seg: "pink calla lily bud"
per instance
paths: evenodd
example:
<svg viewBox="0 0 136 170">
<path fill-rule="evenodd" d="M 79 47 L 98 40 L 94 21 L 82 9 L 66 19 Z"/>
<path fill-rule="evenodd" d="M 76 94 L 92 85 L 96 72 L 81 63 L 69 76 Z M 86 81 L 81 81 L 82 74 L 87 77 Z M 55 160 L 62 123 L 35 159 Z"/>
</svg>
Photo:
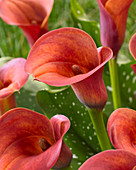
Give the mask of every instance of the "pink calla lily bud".
<svg viewBox="0 0 136 170">
<path fill-rule="evenodd" d="M 136 32 L 132 37 L 129 43 L 129 48 L 130 52 L 135 60 L 136 60 Z M 133 70 L 136 76 L 136 64 L 132 64 L 131 67 Z"/>
<path fill-rule="evenodd" d="M 109 137 L 111 142 L 116 149 L 124 149 L 129 151 L 136 155 L 136 147 L 135 149 L 136 141 L 136 137 L 135 139 L 136 133 L 136 111 L 131 109 L 125 108 L 122 108 L 115 110 L 110 116 L 108 120 L 107 128 Z"/>
<path fill-rule="evenodd" d="M 130 40 L 129 44 L 129 48 L 130 52 L 136 61 L 136 33 L 135 33 Z"/>
<path fill-rule="evenodd" d="M 0 170 L 9 169 L 17 169 L 28 170 L 32 169 L 35 170 L 39 169 L 40 170 L 44 169 L 49 170 L 53 167 L 58 168 L 64 168 L 70 164 L 72 158 L 72 154 L 67 145 L 63 141 L 63 136 L 68 130 L 70 126 L 70 122 L 68 118 L 62 115 L 56 115 L 50 120 L 45 116 L 30 110 L 22 108 L 17 108 L 9 111 L 4 114 L 0 119 L 0 136 L 1 140 L 0 145 Z"/>
<path fill-rule="evenodd" d="M 23 31 L 30 45 L 31 47 L 37 39 L 42 35 L 47 32 L 48 32 L 48 21 L 50 13 L 51 13 L 54 1 L 54 0 L 31 0 L 1 0 L 0 3 L 0 17 L 8 24 L 12 25 L 16 25 L 20 27 Z"/>
<path fill-rule="evenodd" d="M 126 25 L 128 13 L 129 8 L 133 0 L 97 0 L 100 10 L 100 16 L 101 34 L 101 42 L 103 46 L 105 46 L 110 47 L 113 51 L 114 57 L 116 57 L 121 47 L 124 40 L 125 35 Z"/>
<path fill-rule="evenodd" d="M 80 170 L 132 170 L 136 165 L 136 156 L 132 153 L 131 152 L 119 149 L 120 150 L 110 150 L 104 151 L 93 156 L 86 161 L 79 169 Z"/>
<path fill-rule="evenodd" d="M 3 99 L 9 96 L 16 91 L 18 91 L 23 85 L 24 87 L 24 85 L 28 79 L 28 75 L 25 71 L 24 67 L 25 67 L 26 60 L 23 58 L 15 58 L 17 59 L 13 59 L 3 65 L 0 69 L 0 87 L 1 85 L 0 92 L 0 99 Z"/>
<path fill-rule="evenodd" d="M 95 44 L 92 38 L 88 34 L 83 31 L 79 29 L 68 27 L 70 28 L 63 28 L 48 32 L 48 33 L 40 38 L 35 44 L 32 48 L 28 56 L 26 64 L 26 72 L 33 75 L 35 79 L 50 85 L 55 86 L 60 86 L 71 85 L 75 93 L 81 102 L 88 107 L 91 108 L 103 109 L 106 103 L 107 99 L 107 94 L 105 86 L 103 80 L 102 76 L 103 68 L 105 63 L 112 58 L 112 52 L 108 47 L 104 47 L 97 49 Z"/>
<path fill-rule="evenodd" d="M 19 91 L 22 86 L 26 83 L 28 79 L 28 75 L 25 71 L 24 69 L 26 61 L 25 59 L 21 58 L 15 58 L 17 59 L 12 59 L 12 60 L 4 64 L 0 69 L 0 115 L 4 114 L 6 111 L 12 108 L 16 107 L 16 102 L 14 94 L 15 91 Z"/>
</svg>

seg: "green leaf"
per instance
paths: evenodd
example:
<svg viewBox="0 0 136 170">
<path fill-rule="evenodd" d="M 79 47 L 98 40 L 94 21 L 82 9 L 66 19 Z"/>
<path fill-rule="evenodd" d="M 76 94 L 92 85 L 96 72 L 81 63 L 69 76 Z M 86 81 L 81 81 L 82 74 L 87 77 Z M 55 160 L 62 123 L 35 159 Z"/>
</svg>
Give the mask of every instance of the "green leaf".
<svg viewBox="0 0 136 170">
<path fill-rule="evenodd" d="M 51 93 L 60 92 L 68 88 L 70 86 L 64 86 L 60 87 L 52 86 L 46 84 L 45 90 Z"/>
<path fill-rule="evenodd" d="M 41 110 L 37 104 L 36 97 L 35 97 L 37 92 L 40 90 L 44 90 L 43 89 L 50 92 L 50 93 L 59 92 L 67 88 L 68 88 L 68 86 L 58 87 L 56 87 L 50 86 L 44 83 L 37 81 L 33 80 L 33 77 L 30 75 L 28 80 L 26 84 L 20 89 L 19 94 L 17 91 L 15 94 L 17 102 L 17 106 L 19 107 L 23 107 L 36 111 L 41 112 L 43 114 L 41 111 Z"/>
<path fill-rule="evenodd" d="M 100 37 L 100 26 L 98 22 L 89 20 L 89 19 L 84 11 L 80 5 L 77 1 L 78 0 L 72 0 L 70 1 L 71 5 L 71 14 L 74 22 L 74 26 L 83 30 L 87 32 L 94 40 L 97 46 L 97 47 L 101 46 Z"/>
<path fill-rule="evenodd" d="M 135 61 L 133 62 L 131 62 L 127 64 L 123 64 L 118 68 L 119 72 L 119 76 L 120 84 L 121 95 L 122 107 L 127 107 L 132 109 L 136 109 L 136 99 L 135 95 L 136 91 L 136 77 L 133 70 L 132 71 L 131 64 L 132 64 L 136 63 Z"/>
<path fill-rule="evenodd" d="M 86 160 L 90 157 L 95 154 L 100 150 L 95 131 L 94 132 L 93 126 L 88 113 L 84 106 L 81 104 L 75 95 L 71 87 L 68 88 L 60 92 L 55 93 L 51 93 L 44 90 L 38 92 L 37 95 L 37 100 L 39 104 L 39 105 L 45 114 L 50 118 L 54 115 L 57 114 L 62 114 L 66 116 L 70 119 L 71 123 L 71 125 L 70 129 L 65 136 L 64 140 L 72 151 L 73 155 L 73 160 L 71 165 L 76 169 Z"/>
</svg>

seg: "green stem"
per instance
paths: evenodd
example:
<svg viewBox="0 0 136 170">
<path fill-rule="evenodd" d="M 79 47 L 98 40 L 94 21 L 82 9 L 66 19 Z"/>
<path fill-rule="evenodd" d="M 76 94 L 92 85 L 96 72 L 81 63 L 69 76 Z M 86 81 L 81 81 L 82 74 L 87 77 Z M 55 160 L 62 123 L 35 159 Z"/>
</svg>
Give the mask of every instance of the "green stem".
<svg viewBox="0 0 136 170">
<path fill-rule="evenodd" d="M 72 170 L 74 169 L 70 166 L 66 168 L 62 168 L 61 170 Z"/>
<path fill-rule="evenodd" d="M 115 110 L 121 107 L 120 91 L 119 86 L 119 81 L 118 74 L 117 63 L 115 58 L 114 58 L 110 60 L 109 63 L 110 76 L 112 89 L 112 93 L 114 108 Z"/>
<path fill-rule="evenodd" d="M 61 168 L 61 170 L 72 170 L 74 169 L 70 166 L 66 168 Z M 52 168 L 51 170 L 53 170 Z"/>
<path fill-rule="evenodd" d="M 103 118 L 103 114 L 102 111 L 94 109 L 91 109 L 87 108 L 88 111 L 93 124 L 95 129 L 98 140 L 102 151 L 107 150 L 112 148 L 108 137 L 104 122 Z"/>
</svg>

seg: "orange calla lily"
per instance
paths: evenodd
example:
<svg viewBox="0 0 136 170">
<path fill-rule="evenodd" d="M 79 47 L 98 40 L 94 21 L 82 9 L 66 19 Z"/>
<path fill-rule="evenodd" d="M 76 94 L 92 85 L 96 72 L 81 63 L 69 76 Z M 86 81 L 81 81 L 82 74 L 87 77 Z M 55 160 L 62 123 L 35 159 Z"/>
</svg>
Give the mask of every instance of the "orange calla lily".
<svg viewBox="0 0 136 170">
<path fill-rule="evenodd" d="M 113 145 L 116 149 L 124 149 L 130 151 L 136 155 L 136 151 L 135 147 L 136 141 L 135 135 L 136 137 L 136 111 L 131 109 L 125 108 L 121 108 L 116 110 L 111 114 L 111 115 L 108 120 L 107 128 L 110 140 Z"/>
<path fill-rule="evenodd" d="M 1 0 L 0 3 L 0 17 L 7 23 L 11 25 L 16 25 L 20 27 L 23 31 L 26 36 L 31 47 L 37 39 L 42 35 L 48 31 L 48 19 L 53 7 L 54 0 L 31 0 L 18 0 L 20 1 L 14 0 Z"/>
<path fill-rule="evenodd" d="M 14 107 L 16 107 L 16 103 L 15 99 L 14 94 L 15 91 L 19 91 L 20 88 L 26 83 L 28 79 L 28 75 L 25 71 L 24 68 L 26 61 L 25 59 L 21 58 L 15 58 L 17 59 L 13 59 L 3 65 L 0 69 L 0 115 L 7 111 L 8 110 Z"/>
<path fill-rule="evenodd" d="M 55 169 L 67 167 L 70 163 L 72 158 L 72 154 L 67 145 L 63 142 L 62 138 L 69 128 L 70 126 L 70 122 L 68 118 L 62 115 L 57 115 L 51 118 L 51 121 L 45 116 L 30 110 L 22 108 L 17 108 L 9 111 L 4 114 L 0 119 L 0 136 L 1 140 L 0 145 L 0 170 L 9 169 L 23 169 L 21 170 L 40 169 L 40 170 L 44 169 L 48 170 L 52 168 L 57 168 Z"/>
<path fill-rule="evenodd" d="M 57 86 L 71 85 L 75 93 L 81 102 L 82 103 L 90 108 L 94 108 L 101 109 L 103 108 L 107 100 L 107 94 L 105 86 L 102 77 L 103 67 L 106 62 L 112 58 L 112 51 L 108 48 L 104 47 L 97 49 L 95 44 L 92 38 L 88 34 L 83 31 L 79 29 L 68 27 L 70 28 L 63 28 L 48 32 L 48 33 L 40 38 L 35 44 L 32 48 L 28 56 L 26 64 L 26 72 L 33 75 L 35 79 L 36 79 L 50 85 Z"/>
<path fill-rule="evenodd" d="M 124 40 L 125 35 L 126 25 L 128 13 L 129 8 L 133 0 L 125 0 L 127 1 L 119 0 L 97 0 L 100 10 L 100 14 L 101 32 L 101 39 L 102 45 L 109 47 L 113 50 L 114 56 L 115 57 L 117 56 L 118 52 L 121 47 Z"/>
<path fill-rule="evenodd" d="M 109 169 L 116 170 L 132 170 L 136 165 L 136 156 L 132 153 L 131 152 L 119 149 L 120 150 L 110 150 L 104 151 L 93 156 L 86 161 L 79 169 L 80 170 L 111 170 Z"/>
</svg>

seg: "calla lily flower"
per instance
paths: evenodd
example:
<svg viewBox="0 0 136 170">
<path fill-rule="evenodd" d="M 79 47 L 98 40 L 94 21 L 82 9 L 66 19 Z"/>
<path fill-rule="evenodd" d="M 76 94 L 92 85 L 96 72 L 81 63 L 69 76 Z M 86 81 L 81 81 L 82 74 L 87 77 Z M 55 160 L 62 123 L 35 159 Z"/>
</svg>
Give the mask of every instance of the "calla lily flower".
<svg viewBox="0 0 136 170">
<path fill-rule="evenodd" d="M 103 109 L 104 106 L 107 100 L 107 94 L 105 86 L 102 77 L 103 67 L 106 62 L 112 58 L 112 52 L 108 47 L 104 47 L 97 49 L 95 44 L 92 38 L 88 34 L 83 31 L 79 29 L 68 27 L 70 28 L 63 28 L 51 31 L 41 37 L 34 45 L 30 51 L 27 59 L 26 66 L 26 72 L 33 75 L 34 78 L 40 81 L 53 86 L 60 86 L 71 85 L 75 93 L 81 102 L 88 107 L 91 108 Z"/>
<path fill-rule="evenodd" d="M 24 108 L 15 108 L 5 113 L 0 119 L 0 140 L 1 138 L 0 147 L 0 170 L 9 169 L 20 169 L 28 170 L 32 169 L 35 170 L 39 169 L 40 170 L 44 169 L 48 170 L 52 168 L 62 168 L 69 165 L 72 158 L 72 154 L 68 146 L 64 143 L 62 139 L 64 135 L 68 130 L 70 126 L 70 122 L 68 118 L 62 115 L 53 116 L 50 121 L 46 116 Z"/>
<path fill-rule="evenodd" d="M 130 52 L 135 60 L 136 60 L 136 32 L 132 37 L 129 44 L 129 48 Z M 131 67 L 133 70 L 136 75 L 136 64 L 132 64 Z"/>
<path fill-rule="evenodd" d="M 136 111 L 131 109 L 125 108 L 121 108 L 116 110 L 111 114 L 111 115 L 108 120 L 107 128 L 110 140 L 113 145 L 116 149 L 122 149 L 127 150 L 135 154 L 136 156 L 136 147 L 135 149 L 136 141 L 136 137 L 135 139 L 136 133 Z"/>
<path fill-rule="evenodd" d="M 42 35 L 48 31 L 48 21 L 50 13 L 51 13 L 54 1 L 55 0 L 18 0 L 20 1 L 14 0 L 1 0 L 0 3 L 0 17 L 8 24 L 12 25 L 16 25 L 20 27 L 23 31 L 31 47 L 37 39 Z"/>
<path fill-rule="evenodd" d="M 102 45 L 109 47 L 113 50 L 114 57 L 116 57 L 120 48 L 121 48 L 122 44 L 124 40 L 125 34 L 128 11 L 133 0 L 97 0 L 100 10 L 100 15 L 101 33 L 101 41 Z"/>
<path fill-rule="evenodd" d="M 86 161 L 79 169 L 80 170 L 111 170 L 109 169 L 116 170 L 133 170 L 134 167 L 135 169 L 136 163 L 136 156 L 132 153 L 131 152 L 119 149 L 117 150 L 110 150 L 104 151 L 93 156 Z"/>
<path fill-rule="evenodd" d="M 16 103 L 15 99 L 14 94 L 15 91 L 19 91 L 20 88 L 26 83 L 28 78 L 28 74 L 25 72 L 24 68 L 26 61 L 25 59 L 21 58 L 15 58 L 17 59 L 12 59 L 12 60 L 4 64 L 0 69 L 0 115 L 1 115 L 6 111 L 14 107 L 16 107 Z"/>
</svg>

